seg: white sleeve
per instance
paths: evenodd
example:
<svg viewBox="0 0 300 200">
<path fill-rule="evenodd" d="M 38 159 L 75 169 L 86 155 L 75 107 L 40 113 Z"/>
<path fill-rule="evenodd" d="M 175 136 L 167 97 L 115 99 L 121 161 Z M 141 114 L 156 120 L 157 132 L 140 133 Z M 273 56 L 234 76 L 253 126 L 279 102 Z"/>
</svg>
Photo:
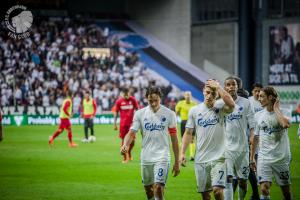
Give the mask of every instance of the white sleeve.
<svg viewBox="0 0 300 200">
<path fill-rule="evenodd" d="M 188 119 L 186 124 L 186 128 L 191 128 L 189 129 L 194 128 L 195 128 L 195 122 L 193 116 L 193 109 L 194 111 L 193 107 L 192 110 L 191 108 L 188 115 Z"/>
<path fill-rule="evenodd" d="M 176 128 L 177 126 L 176 116 L 175 112 L 172 111 L 170 115 L 170 119 L 168 128 Z"/>
<path fill-rule="evenodd" d="M 225 105 L 225 102 L 221 99 L 219 99 L 215 102 L 214 107 L 218 109 L 222 109 Z"/>
<path fill-rule="evenodd" d="M 250 101 L 248 101 L 247 112 L 247 119 L 250 130 L 252 128 L 255 128 L 255 124 L 254 115 L 251 105 Z"/>
<path fill-rule="evenodd" d="M 255 125 L 254 134 L 255 136 L 259 136 L 259 131 L 260 127 L 258 122 L 258 118 L 259 118 L 258 114 L 256 114 L 254 115 L 255 121 Z"/>
<path fill-rule="evenodd" d="M 135 112 L 132 125 L 130 129 L 134 132 L 136 133 L 141 128 L 140 117 L 140 112 L 138 111 L 136 112 Z"/>
</svg>

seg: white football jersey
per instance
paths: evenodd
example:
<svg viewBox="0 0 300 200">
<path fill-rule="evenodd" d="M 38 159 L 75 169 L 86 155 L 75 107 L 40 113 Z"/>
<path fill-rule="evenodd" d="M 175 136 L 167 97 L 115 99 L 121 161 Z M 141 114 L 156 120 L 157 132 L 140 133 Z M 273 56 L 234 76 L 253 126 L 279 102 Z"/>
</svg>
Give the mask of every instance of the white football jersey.
<svg viewBox="0 0 300 200">
<path fill-rule="evenodd" d="M 255 99 L 254 96 L 249 97 L 248 99 L 250 102 L 252 110 L 254 114 L 262 110 L 263 110 L 263 108 L 258 100 Z"/>
<path fill-rule="evenodd" d="M 269 162 L 285 161 L 289 162 L 291 154 L 290 153 L 290 146 L 287 129 L 282 128 L 279 123 L 274 112 L 270 112 L 265 109 L 255 114 L 256 126 L 255 135 L 259 135 L 259 151 L 258 153 L 259 159 L 263 159 L 264 161 Z"/>
<path fill-rule="evenodd" d="M 152 164 L 156 162 L 170 162 L 171 159 L 170 150 L 169 128 L 176 128 L 177 125 L 175 112 L 161 105 L 158 111 L 154 113 L 152 109 L 148 106 L 139 110 L 135 112 L 131 128 L 136 134 L 140 129 L 142 132 L 142 139 L 141 162 L 143 164 Z"/>
<path fill-rule="evenodd" d="M 191 108 L 189 112 L 188 122 L 187 120 L 186 128 L 195 129 L 196 131 L 196 148 L 195 163 L 204 163 L 220 159 L 220 158 L 224 158 L 225 145 L 224 120 L 225 113 L 221 110 L 225 104 L 224 104 L 223 100 L 218 100 L 212 108 L 209 108 L 203 103 L 200 104 Z"/>
<path fill-rule="evenodd" d="M 248 124 L 250 129 L 255 127 L 254 114 L 253 114 L 249 100 L 245 98 L 241 97 L 238 96 L 236 100 L 235 101 L 235 106 L 234 111 L 226 116 L 225 126 L 226 140 L 226 151 L 235 151 L 242 152 L 249 151 L 249 148 L 247 132 Z"/>
</svg>

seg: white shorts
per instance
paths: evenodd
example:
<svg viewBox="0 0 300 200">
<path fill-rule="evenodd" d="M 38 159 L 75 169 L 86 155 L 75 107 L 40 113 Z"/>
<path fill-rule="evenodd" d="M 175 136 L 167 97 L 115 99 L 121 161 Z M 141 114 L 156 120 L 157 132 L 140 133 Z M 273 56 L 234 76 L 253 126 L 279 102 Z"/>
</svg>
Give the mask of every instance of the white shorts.
<svg viewBox="0 0 300 200">
<path fill-rule="evenodd" d="M 160 183 L 164 185 L 165 185 L 167 180 L 170 163 L 168 162 L 157 162 L 159 163 L 149 164 L 142 164 L 141 167 L 141 173 L 143 185 L 146 186 L 151 185 L 155 183 Z"/>
<path fill-rule="evenodd" d="M 226 160 L 226 164 L 227 176 L 236 176 L 241 179 L 247 180 L 250 172 L 249 161 L 249 152 L 237 152 L 229 151 L 225 153 Z"/>
<path fill-rule="evenodd" d="M 257 170 L 257 174 L 258 182 L 260 183 L 264 182 L 268 182 L 272 183 L 272 175 L 274 175 L 276 181 L 279 186 L 291 185 L 290 174 L 290 163 L 285 161 L 286 162 L 276 162 L 274 163 L 266 162 L 262 159 L 259 159 L 258 157 Z"/>
<path fill-rule="evenodd" d="M 216 186 L 225 188 L 226 174 L 226 168 L 225 159 L 220 159 L 220 160 L 208 162 L 206 163 L 195 163 L 195 170 L 197 185 L 198 192 L 205 192 L 210 191 Z"/>
</svg>

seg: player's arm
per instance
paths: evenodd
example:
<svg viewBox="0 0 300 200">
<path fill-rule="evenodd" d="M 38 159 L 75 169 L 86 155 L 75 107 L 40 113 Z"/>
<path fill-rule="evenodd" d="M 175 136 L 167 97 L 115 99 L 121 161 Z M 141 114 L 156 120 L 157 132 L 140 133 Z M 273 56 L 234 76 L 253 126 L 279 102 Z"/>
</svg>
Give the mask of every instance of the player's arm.
<svg viewBox="0 0 300 200">
<path fill-rule="evenodd" d="M 207 83 L 210 87 L 215 89 L 218 93 L 224 102 L 225 104 L 222 109 L 225 113 L 229 113 L 233 112 L 234 106 L 235 108 L 235 103 L 233 99 L 230 94 L 223 89 L 220 85 L 218 81 L 212 80 L 208 80 Z"/>
<path fill-rule="evenodd" d="M 95 117 L 96 116 L 97 106 L 96 102 L 93 98 L 93 107 L 94 111 L 92 116 Z"/>
<path fill-rule="evenodd" d="M 114 130 L 118 130 L 117 123 L 118 111 L 115 111 L 114 114 Z"/>
<path fill-rule="evenodd" d="M 134 116 L 133 120 L 132 125 L 129 131 L 126 135 L 124 139 L 124 142 L 122 147 L 121 148 L 121 154 L 123 154 L 127 153 L 130 145 L 134 139 L 136 134 L 140 128 L 141 126 L 140 120 L 139 117 L 139 111 L 137 111 L 134 115 Z"/>
<path fill-rule="evenodd" d="M 117 123 L 117 119 L 119 111 L 119 106 L 117 101 L 115 105 L 114 120 L 114 130 L 118 130 Z"/>
<path fill-rule="evenodd" d="M 192 136 L 194 129 L 192 128 L 186 128 L 186 129 L 183 136 L 182 141 L 182 145 L 180 153 L 180 164 L 183 166 L 185 166 L 186 161 L 185 154 L 188 147 L 188 146 L 192 140 L 193 138 L 193 134 Z"/>
<path fill-rule="evenodd" d="M 251 136 L 250 134 L 250 144 L 251 142 L 250 149 L 250 161 L 249 163 L 251 168 L 255 171 L 256 171 L 256 167 L 255 154 L 258 144 L 259 140 L 259 136 L 257 135 L 252 134 Z"/>
<path fill-rule="evenodd" d="M 277 98 L 273 106 L 274 111 L 277 119 L 280 125 L 284 128 L 289 128 L 290 126 L 290 120 L 285 116 L 283 114 L 280 110 L 279 105 L 279 99 Z"/>
<path fill-rule="evenodd" d="M 122 147 L 121 148 L 121 154 L 123 154 L 127 153 L 130 145 L 134 139 L 135 137 L 136 132 L 135 131 L 131 129 L 126 135 L 124 139 L 124 143 Z"/>
<path fill-rule="evenodd" d="M 169 133 L 171 138 L 173 153 L 174 151 L 174 159 L 175 159 L 172 171 L 174 177 L 175 177 L 180 173 L 179 164 L 179 149 L 177 133 L 176 127 L 172 128 L 169 128 Z"/>
<path fill-rule="evenodd" d="M 67 116 L 71 117 L 71 113 L 68 112 L 68 110 L 71 104 L 70 101 L 67 101 L 63 108 L 63 110 Z"/>
</svg>

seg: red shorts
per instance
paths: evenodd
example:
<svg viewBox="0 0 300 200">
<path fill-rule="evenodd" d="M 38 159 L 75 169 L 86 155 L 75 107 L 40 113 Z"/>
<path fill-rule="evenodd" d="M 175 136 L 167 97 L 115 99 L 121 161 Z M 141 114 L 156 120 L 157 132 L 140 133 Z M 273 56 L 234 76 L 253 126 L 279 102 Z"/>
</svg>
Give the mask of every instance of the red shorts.
<svg viewBox="0 0 300 200">
<path fill-rule="evenodd" d="M 69 119 L 60 119 L 61 122 L 60 123 L 59 128 L 62 129 L 66 129 L 71 128 L 71 124 Z"/>
<path fill-rule="evenodd" d="M 130 126 L 120 126 L 120 130 L 119 137 L 123 139 L 124 139 L 128 132 L 129 132 L 130 128 Z"/>
</svg>

